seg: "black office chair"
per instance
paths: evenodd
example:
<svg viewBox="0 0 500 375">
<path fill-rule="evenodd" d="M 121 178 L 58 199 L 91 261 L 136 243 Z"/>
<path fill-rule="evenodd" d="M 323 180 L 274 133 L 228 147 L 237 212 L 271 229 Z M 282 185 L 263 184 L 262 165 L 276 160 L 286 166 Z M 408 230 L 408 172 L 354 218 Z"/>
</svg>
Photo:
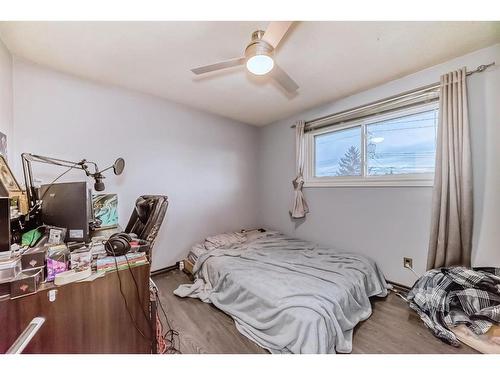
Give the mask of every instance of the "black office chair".
<svg viewBox="0 0 500 375">
<path fill-rule="evenodd" d="M 168 206 L 168 197 L 160 195 L 142 195 L 136 201 L 135 208 L 130 218 L 125 230 L 126 233 L 135 233 L 140 239 L 148 241 L 150 244 L 150 254 L 152 254 L 153 245 L 162 223 Z"/>
</svg>

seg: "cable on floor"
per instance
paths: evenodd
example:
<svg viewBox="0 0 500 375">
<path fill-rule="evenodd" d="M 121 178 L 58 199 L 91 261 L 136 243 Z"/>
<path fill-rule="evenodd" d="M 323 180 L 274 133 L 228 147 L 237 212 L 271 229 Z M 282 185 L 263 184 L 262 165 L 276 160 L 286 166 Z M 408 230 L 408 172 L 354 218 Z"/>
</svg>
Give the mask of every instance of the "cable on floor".
<svg viewBox="0 0 500 375">
<path fill-rule="evenodd" d="M 160 308 L 163 314 L 165 322 L 168 328 L 168 330 L 164 334 L 160 334 L 163 332 L 163 325 L 161 321 L 157 315 L 157 322 L 159 322 L 159 331 L 161 340 L 158 340 L 158 353 L 163 354 L 182 354 L 180 347 L 180 337 L 179 332 L 173 329 L 170 323 L 168 316 L 164 307 L 160 300 L 159 291 L 155 283 L 150 279 L 151 288 L 155 296 L 155 302 Z M 158 326 L 157 331 L 158 333 Z"/>
</svg>

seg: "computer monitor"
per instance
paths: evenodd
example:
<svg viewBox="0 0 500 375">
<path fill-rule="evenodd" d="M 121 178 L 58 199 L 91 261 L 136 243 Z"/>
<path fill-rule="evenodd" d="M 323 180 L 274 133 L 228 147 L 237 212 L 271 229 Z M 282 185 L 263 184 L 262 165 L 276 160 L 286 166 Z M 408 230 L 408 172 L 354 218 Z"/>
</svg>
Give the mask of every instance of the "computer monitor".
<svg viewBox="0 0 500 375">
<path fill-rule="evenodd" d="M 67 183 L 58 183 L 50 185 L 42 185 L 39 195 L 42 199 L 42 223 L 59 227 L 67 228 L 65 242 L 80 241 L 89 242 L 89 224 L 93 220 L 91 191 L 88 188 L 86 182 L 69 182 Z"/>
</svg>

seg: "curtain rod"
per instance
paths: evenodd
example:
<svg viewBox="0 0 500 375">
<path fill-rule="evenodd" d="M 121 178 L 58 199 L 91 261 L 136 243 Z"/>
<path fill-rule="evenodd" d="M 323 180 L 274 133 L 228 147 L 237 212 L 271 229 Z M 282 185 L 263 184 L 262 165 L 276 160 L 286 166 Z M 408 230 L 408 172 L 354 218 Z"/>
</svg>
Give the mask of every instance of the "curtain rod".
<svg viewBox="0 0 500 375">
<path fill-rule="evenodd" d="M 391 96 L 366 104 L 352 108 L 332 114 L 324 116 L 311 120 L 305 122 L 305 126 L 306 126 L 314 122 L 321 121 L 334 116 L 338 116 L 349 112 L 356 111 L 389 101 L 402 97 L 407 95 L 414 94 L 420 91 L 425 91 L 440 87 L 440 82 L 436 82 L 431 84 L 407 91 L 406 92 Z M 466 73 L 467 76 L 484 71 L 491 66 L 495 65 L 495 62 L 490 62 L 492 63 L 480 65 L 475 69 Z M 295 128 L 296 126 L 292 124 L 291 128 Z"/>
</svg>

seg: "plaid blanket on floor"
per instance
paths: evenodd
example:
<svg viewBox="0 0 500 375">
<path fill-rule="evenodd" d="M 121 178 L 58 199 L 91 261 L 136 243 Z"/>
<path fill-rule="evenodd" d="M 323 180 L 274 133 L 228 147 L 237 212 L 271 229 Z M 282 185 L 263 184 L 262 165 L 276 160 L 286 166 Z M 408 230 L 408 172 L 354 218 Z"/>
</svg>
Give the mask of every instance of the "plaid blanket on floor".
<svg viewBox="0 0 500 375">
<path fill-rule="evenodd" d="M 411 308 L 415 310 L 426 325 L 440 339 L 454 346 L 459 346 L 459 342 L 455 335 L 447 328 L 461 324 L 465 324 L 475 333 L 479 335 L 487 332 L 491 326 L 493 322 L 500 323 L 500 268 L 480 268 L 470 269 L 462 267 L 452 267 L 432 270 L 425 273 L 415 284 L 407 296 Z"/>
</svg>

